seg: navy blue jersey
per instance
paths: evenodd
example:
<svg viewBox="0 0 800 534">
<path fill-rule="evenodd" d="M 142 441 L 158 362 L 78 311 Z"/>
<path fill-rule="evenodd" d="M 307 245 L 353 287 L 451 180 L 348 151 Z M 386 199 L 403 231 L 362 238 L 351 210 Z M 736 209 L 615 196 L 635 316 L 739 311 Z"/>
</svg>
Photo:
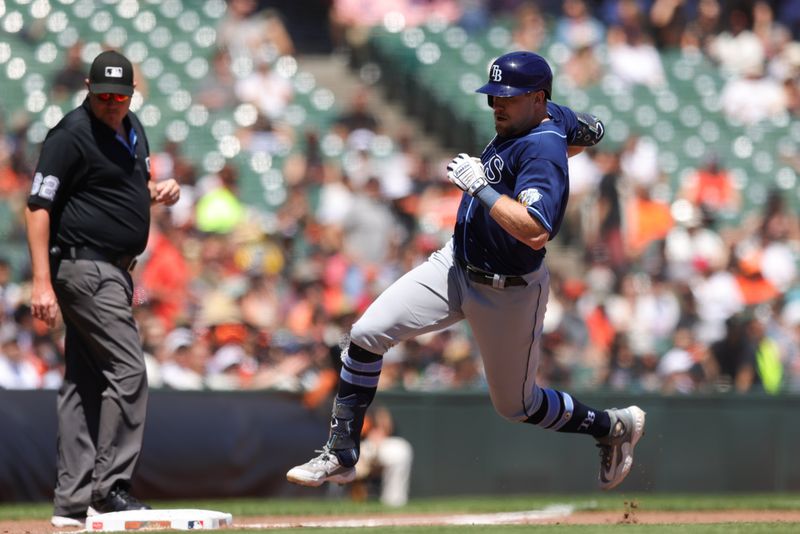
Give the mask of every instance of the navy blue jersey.
<svg viewBox="0 0 800 534">
<path fill-rule="evenodd" d="M 565 212 L 569 193 L 569 186 L 567 146 L 574 140 L 578 127 L 578 121 L 574 112 L 569 108 L 548 102 L 547 107 L 550 118 L 524 134 L 509 138 L 495 137 L 484 150 L 481 157 L 487 179 L 491 186 L 500 193 L 515 199 L 527 207 L 529 214 L 537 219 L 549 233 L 552 240 L 558 232 Z M 479 200 L 464 193 L 459 207 L 454 234 L 455 255 L 476 267 L 498 274 L 519 275 L 534 271 L 542 264 L 546 249 L 535 250 L 517 240 L 492 219 L 487 209 Z"/>
</svg>

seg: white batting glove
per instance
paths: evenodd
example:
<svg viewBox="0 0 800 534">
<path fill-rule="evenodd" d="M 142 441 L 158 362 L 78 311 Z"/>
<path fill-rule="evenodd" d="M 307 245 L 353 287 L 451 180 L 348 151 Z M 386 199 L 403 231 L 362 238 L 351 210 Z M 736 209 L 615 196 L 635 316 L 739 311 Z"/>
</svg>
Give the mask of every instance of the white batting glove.
<svg viewBox="0 0 800 534">
<path fill-rule="evenodd" d="M 480 191 L 488 185 L 482 164 L 479 158 L 475 157 L 471 157 L 465 153 L 459 153 L 447 166 L 448 171 L 447 175 L 450 182 L 451 182 L 473 197 Z"/>
</svg>

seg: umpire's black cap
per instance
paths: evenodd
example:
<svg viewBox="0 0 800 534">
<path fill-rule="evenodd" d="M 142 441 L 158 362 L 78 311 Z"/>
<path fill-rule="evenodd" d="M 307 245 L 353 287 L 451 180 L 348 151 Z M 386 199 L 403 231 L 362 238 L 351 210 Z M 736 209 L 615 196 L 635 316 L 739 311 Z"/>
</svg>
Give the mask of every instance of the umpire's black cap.
<svg viewBox="0 0 800 534">
<path fill-rule="evenodd" d="M 134 91 L 133 70 L 131 62 L 121 54 L 115 51 L 104 51 L 97 56 L 91 65 L 89 77 L 89 90 L 93 93 L 112 93 L 132 96 Z"/>
</svg>

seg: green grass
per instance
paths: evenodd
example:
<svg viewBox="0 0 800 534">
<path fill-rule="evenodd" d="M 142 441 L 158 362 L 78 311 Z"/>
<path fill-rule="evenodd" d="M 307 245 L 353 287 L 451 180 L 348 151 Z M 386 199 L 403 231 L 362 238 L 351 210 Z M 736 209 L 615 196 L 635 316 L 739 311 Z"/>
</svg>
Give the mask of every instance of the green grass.
<svg viewBox="0 0 800 534">
<path fill-rule="evenodd" d="M 156 508 L 194 508 L 220 510 L 233 514 L 235 519 L 268 515 L 285 516 L 318 515 L 330 516 L 338 515 L 349 516 L 384 514 L 471 513 L 514 512 L 540 509 L 552 504 L 565 504 L 574 506 L 578 510 L 625 511 L 628 503 L 635 502 L 638 511 L 690 511 L 750 509 L 755 510 L 800 510 L 800 494 L 778 494 L 672 495 L 624 493 L 582 495 L 515 495 L 414 499 L 403 509 L 387 508 L 376 502 L 357 503 L 343 498 L 311 499 L 241 499 L 219 500 L 165 501 L 150 502 Z M 654 525 L 618 524 L 582 526 L 560 525 L 454 526 L 354 528 L 294 528 L 287 532 L 327 534 L 351 533 L 366 534 L 385 532 L 393 534 L 471 533 L 490 532 L 530 532 L 534 527 L 537 534 L 590 532 L 602 534 L 608 532 L 663 534 L 683 533 L 698 534 L 735 534 L 739 533 L 758 534 L 762 533 L 777 534 L 800 532 L 800 523 L 731 523 L 704 525 Z M 51 513 L 51 503 L 0 504 L 0 520 L 47 519 Z M 252 529 L 236 529 L 242 532 L 262 532 Z M 272 528 L 264 532 L 277 532 Z"/>
</svg>

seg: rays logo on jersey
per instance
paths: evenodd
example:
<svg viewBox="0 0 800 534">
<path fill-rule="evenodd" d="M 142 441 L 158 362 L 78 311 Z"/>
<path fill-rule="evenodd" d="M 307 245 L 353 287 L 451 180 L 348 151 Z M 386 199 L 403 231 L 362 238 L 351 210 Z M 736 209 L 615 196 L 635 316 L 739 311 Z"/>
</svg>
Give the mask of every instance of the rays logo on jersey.
<svg viewBox="0 0 800 534">
<path fill-rule="evenodd" d="M 492 184 L 496 184 L 500 182 L 502 177 L 502 172 L 505 165 L 503 159 L 498 155 L 494 153 L 488 161 L 486 165 L 484 165 L 484 171 L 487 181 Z"/>
<path fill-rule="evenodd" d="M 521 191 L 517 197 L 517 201 L 523 205 L 528 207 L 539 201 L 544 196 L 535 188 L 532 188 Z"/>
</svg>

